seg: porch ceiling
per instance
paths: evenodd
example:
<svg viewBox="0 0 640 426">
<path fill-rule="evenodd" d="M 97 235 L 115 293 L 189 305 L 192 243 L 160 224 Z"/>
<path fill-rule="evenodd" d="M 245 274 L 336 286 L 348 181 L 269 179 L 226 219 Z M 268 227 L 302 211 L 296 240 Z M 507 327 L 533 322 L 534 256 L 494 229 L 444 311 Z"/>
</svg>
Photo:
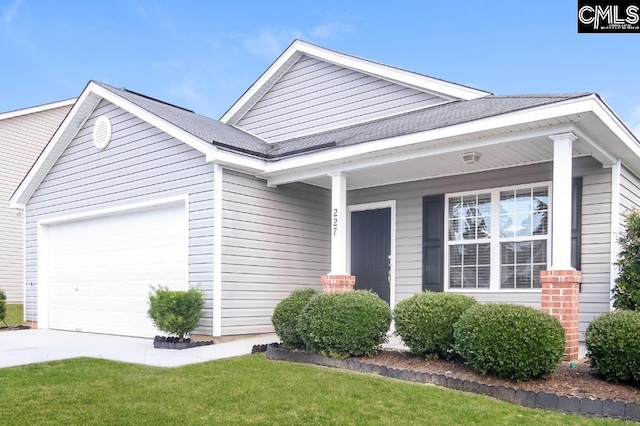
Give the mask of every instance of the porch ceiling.
<svg viewBox="0 0 640 426">
<path fill-rule="evenodd" d="M 348 190 L 447 176 L 464 174 L 549 161 L 553 161 L 553 142 L 546 136 L 512 142 L 508 142 L 471 149 L 480 154 L 479 162 L 467 165 L 463 160 L 461 155 L 469 149 L 426 156 L 422 156 L 417 149 L 415 158 L 405 158 L 396 162 L 348 171 L 347 174 Z M 329 176 L 319 176 L 305 179 L 305 182 L 320 187 L 331 188 L 331 182 Z M 585 142 L 577 141 L 573 147 L 573 157 L 590 155 L 591 149 Z"/>
</svg>

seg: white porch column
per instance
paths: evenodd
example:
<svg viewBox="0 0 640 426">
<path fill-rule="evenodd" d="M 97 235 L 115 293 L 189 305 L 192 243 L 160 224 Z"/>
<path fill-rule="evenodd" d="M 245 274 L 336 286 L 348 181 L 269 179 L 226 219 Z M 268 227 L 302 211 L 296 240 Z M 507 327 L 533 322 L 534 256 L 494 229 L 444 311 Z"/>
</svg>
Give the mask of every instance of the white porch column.
<svg viewBox="0 0 640 426">
<path fill-rule="evenodd" d="M 347 231 L 346 227 L 347 209 L 347 176 L 343 173 L 330 174 L 332 185 L 331 227 L 331 270 L 330 275 L 347 275 Z"/>
<path fill-rule="evenodd" d="M 572 270 L 571 263 L 571 224 L 572 190 L 572 142 L 578 139 L 576 135 L 572 132 L 550 136 L 554 144 L 552 195 L 552 249 L 551 270 Z"/>
</svg>

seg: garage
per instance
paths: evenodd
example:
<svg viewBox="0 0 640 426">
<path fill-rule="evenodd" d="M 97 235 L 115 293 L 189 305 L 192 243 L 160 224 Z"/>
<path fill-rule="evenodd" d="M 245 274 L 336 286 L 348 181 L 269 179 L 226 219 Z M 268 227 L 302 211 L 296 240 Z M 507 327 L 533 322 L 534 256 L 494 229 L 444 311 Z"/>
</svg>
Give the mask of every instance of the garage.
<svg viewBox="0 0 640 426">
<path fill-rule="evenodd" d="M 84 218 L 41 224 L 40 231 L 47 248 L 39 261 L 44 275 L 40 281 L 39 295 L 46 296 L 38 300 L 48 301 L 41 318 L 48 318 L 48 327 L 54 329 L 146 337 L 154 337 L 158 332 L 147 317 L 148 297 L 151 286 L 164 285 L 175 290 L 186 290 L 188 280 L 188 224 L 185 203 L 183 199 L 180 203 L 115 212 L 94 214 Z"/>
</svg>

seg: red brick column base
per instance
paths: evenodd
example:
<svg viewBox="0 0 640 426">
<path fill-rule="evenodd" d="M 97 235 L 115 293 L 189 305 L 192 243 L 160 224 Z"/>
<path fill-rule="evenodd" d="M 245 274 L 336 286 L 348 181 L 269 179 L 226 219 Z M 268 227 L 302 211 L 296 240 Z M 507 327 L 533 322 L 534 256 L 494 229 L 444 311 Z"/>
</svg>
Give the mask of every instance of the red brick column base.
<svg viewBox="0 0 640 426">
<path fill-rule="evenodd" d="M 582 275 L 580 271 L 572 270 L 550 270 L 541 272 L 542 296 L 541 305 L 542 311 L 550 314 L 559 320 L 564 328 L 566 335 L 564 358 L 567 361 L 577 360 L 579 356 L 579 291 Z"/>
<path fill-rule="evenodd" d="M 321 275 L 321 281 L 323 293 L 331 293 L 346 292 L 351 291 L 354 289 L 356 277 L 349 275 Z"/>
</svg>

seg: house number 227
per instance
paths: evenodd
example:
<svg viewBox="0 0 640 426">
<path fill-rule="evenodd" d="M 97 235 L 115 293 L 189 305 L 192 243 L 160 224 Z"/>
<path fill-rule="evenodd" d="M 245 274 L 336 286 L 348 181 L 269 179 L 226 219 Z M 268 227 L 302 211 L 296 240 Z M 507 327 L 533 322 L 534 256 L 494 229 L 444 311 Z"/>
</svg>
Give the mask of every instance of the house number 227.
<svg viewBox="0 0 640 426">
<path fill-rule="evenodd" d="M 337 232 L 338 226 L 338 210 L 339 209 L 335 208 L 333 210 L 333 220 L 332 224 L 333 230 L 333 235 L 335 236 Z"/>
</svg>

